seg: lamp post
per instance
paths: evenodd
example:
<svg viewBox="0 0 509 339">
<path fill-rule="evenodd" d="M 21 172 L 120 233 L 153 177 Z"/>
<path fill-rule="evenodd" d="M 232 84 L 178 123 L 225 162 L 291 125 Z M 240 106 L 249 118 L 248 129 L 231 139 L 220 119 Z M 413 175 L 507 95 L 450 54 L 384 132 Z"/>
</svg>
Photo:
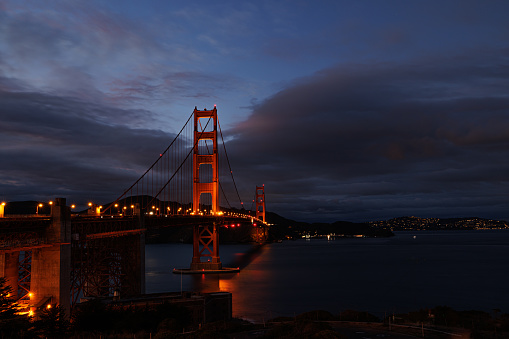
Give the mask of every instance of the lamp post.
<svg viewBox="0 0 509 339">
<path fill-rule="evenodd" d="M 4 210 L 6 203 L 4 202 L 3 201 L 0 205 L 0 218 L 3 218 L 4 216 Z"/>
<path fill-rule="evenodd" d="M 41 207 L 42 209 L 43 205 L 42 203 L 39 203 L 36 208 L 36 215 L 40 214 L 39 213 L 39 208 Z"/>
</svg>

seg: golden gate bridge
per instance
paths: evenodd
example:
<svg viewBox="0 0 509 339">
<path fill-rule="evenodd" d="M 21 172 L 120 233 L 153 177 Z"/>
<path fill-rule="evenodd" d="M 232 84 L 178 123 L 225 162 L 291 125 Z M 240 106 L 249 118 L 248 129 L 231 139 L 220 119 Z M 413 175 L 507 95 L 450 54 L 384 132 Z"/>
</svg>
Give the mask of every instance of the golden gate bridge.
<svg viewBox="0 0 509 339">
<path fill-rule="evenodd" d="M 72 214 L 65 198 L 57 198 L 51 206 L 51 215 L 42 215 L 10 217 L 4 214 L 4 204 L 0 205 L 0 273 L 12 288 L 14 298 L 24 305 L 33 313 L 48 305 L 59 304 L 69 311 L 82 298 L 117 295 L 130 296 L 143 294 L 145 290 L 145 232 L 150 229 L 179 226 L 193 227 L 193 253 L 189 269 L 179 269 L 179 273 L 233 272 L 238 270 L 223 267 L 220 259 L 218 227 L 249 225 L 253 241 L 264 242 L 267 238 L 267 225 L 265 217 L 265 195 L 264 186 L 256 186 L 253 203 L 255 207 L 254 212 L 245 210 L 234 178 L 215 107 L 211 110 L 200 110 L 196 108 L 175 138 L 144 173 L 114 201 L 103 206 L 90 203 L 87 214 Z M 227 196 L 232 194 L 241 208 L 233 207 L 234 202 Z"/>
</svg>

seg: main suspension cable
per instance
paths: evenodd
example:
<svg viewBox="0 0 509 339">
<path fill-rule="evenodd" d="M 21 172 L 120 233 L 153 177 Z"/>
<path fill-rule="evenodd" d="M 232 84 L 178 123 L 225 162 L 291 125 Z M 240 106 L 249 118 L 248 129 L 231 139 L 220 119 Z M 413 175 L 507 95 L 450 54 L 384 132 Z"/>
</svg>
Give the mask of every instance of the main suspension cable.
<svg viewBox="0 0 509 339">
<path fill-rule="evenodd" d="M 225 193 L 220 180 L 219 175 L 218 176 L 218 184 L 223 196 L 226 201 L 226 203 L 231 210 L 231 206 L 229 202 L 228 198 Z M 210 154 L 210 149 L 209 151 L 207 140 L 205 140 L 205 145 L 207 152 L 207 154 Z M 205 129 L 203 128 L 200 120 L 198 120 L 200 127 L 202 131 Z"/>
<path fill-rule="evenodd" d="M 193 112 L 188 119 L 180 131 L 170 144 L 158 158 L 145 172 L 142 176 L 127 189 L 125 190 L 123 194 L 118 197 L 104 212 L 108 210 L 113 206 L 131 190 L 136 185 L 142 180 L 145 176 L 159 161 L 166 153 L 171 147 L 179 137 L 193 116 L 194 112 Z"/>
<path fill-rule="evenodd" d="M 174 173 L 165 184 L 153 198 L 147 206 L 149 206 L 159 195 L 166 187 L 171 181 L 186 162 L 190 155 L 193 153 L 194 149 L 198 143 L 198 142 L 205 131 L 205 130 L 202 130 L 199 137 L 194 143 L 193 148 L 191 148 L 187 155 L 180 165 L 175 171 Z M 212 118 L 209 118 L 206 125 L 205 124 L 205 129 L 206 129 L 208 124 Z"/>
<path fill-rule="evenodd" d="M 226 149 L 225 143 L 223 137 L 221 127 L 219 121 L 219 117 L 217 121 L 219 129 L 222 142 L 226 158 L 230 172 L 235 189 L 236 192 L 240 203 L 242 208 L 243 210 L 244 208 L 243 203 L 239 193 L 237 187 L 233 174 Z"/>
</svg>

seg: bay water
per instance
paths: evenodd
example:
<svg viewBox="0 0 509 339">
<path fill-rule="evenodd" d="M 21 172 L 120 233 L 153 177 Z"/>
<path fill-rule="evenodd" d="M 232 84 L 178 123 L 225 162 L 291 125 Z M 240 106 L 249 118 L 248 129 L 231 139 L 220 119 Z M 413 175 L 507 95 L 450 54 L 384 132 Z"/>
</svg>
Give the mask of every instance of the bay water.
<svg viewBox="0 0 509 339">
<path fill-rule="evenodd" d="M 509 230 L 474 230 L 470 231 L 436 231 L 396 232 L 393 238 L 350 238 L 298 240 L 267 244 L 255 251 L 250 244 L 220 245 L 220 256 L 224 267 L 241 266 L 241 273 L 227 274 L 180 275 L 172 273 L 173 268 L 189 268 L 192 256 L 192 244 L 162 244 L 146 246 L 146 293 L 185 291 L 205 292 L 226 291 L 233 293 L 233 316 L 257 322 L 280 316 L 291 316 L 313 310 L 325 310 L 335 314 L 348 309 L 369 312 L 381 317 L 385 314 L 405 312 L 442 305 L 446 305 L 458 310 L 481 310 L 489 312 L 496 309 L 509 313 Z"/>
</svg>

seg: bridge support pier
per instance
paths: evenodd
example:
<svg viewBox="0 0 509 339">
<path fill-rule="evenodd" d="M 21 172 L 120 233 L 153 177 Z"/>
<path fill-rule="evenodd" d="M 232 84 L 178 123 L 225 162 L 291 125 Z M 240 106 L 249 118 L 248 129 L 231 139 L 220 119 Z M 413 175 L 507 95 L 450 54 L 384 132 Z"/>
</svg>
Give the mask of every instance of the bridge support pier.
<svg viewBox="0 0 509 339">
<path fill-rule="evenodd" d="M 52 209 L 52 222 L 45 235 L 51 245 L 47 247 L 37 248 L 32 251 L 31 281 L 30 292 L 31 294 L 30 303 L 32 311 L 37 315 L 37 309 L 44 307 L 48 304 L 58 304 L 65 309 L 67 316 L 70 314 L 70 280 L 71 258 L 71 247 L 70 243 L 71 233 L 70 211 L 66 204 L 66 198 L 57 198 Z"/>
<path fill-rule="evenodd" d="M 57 245 L 46 248 L 34 249 L 32 253 L 31 292 L 30 304 L 35 310 L 44 307 L 48 304 L 58 304 L 66 310 L 68 317 L 70 313 L 70 268 L 71 264 L 70 253 L 70 244 L 65 244 L 61 245 Z"/>
<path fill-rule="evenodd" d="M 219 241 L 216 223 L 204 226 L 198 225 L 194 225 L 193 236 L 193 256 L 191 266 L 191 270 L 222 270 L 222 264 L 219 255 L 219 249 L 218 245 Z M 210 261 L 204 262 L 201 261 L 201 257 L 211 257 Z"/>
<path fill-rule="evenodd" d="M 6 284 L 12 287 L 12 292 L 14 296 L 18 296 L 18 278 L 19 272 L 18 274 L 19 250 L 14 252 L 0 253 L 0 276 L 6 277 Z"/>
</svg>

